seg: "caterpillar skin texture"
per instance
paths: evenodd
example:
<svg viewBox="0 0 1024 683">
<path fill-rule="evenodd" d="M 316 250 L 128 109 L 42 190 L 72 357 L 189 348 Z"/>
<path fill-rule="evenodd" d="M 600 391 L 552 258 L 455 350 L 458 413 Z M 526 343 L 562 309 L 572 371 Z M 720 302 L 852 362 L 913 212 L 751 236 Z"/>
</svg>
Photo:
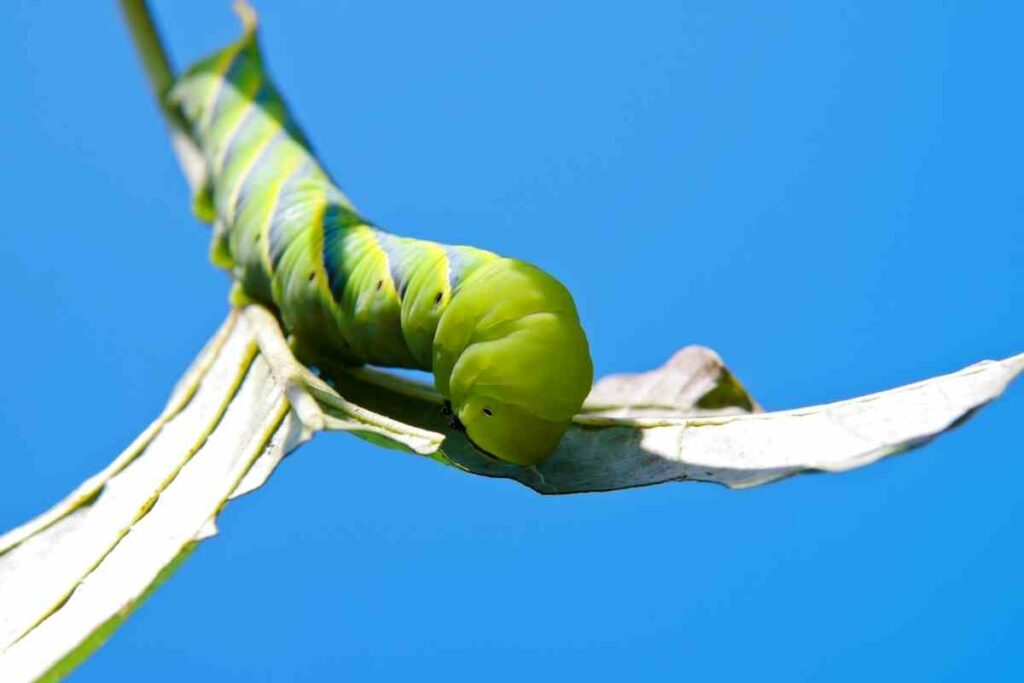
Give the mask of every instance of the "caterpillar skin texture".
<svg viewBox="0 0 1024 683">
<path fill-rule="evenodd" d="M 467 246 L 451 246 L 396 236 L 376 228 L 361 217 L 319 164 L 264 69 L 252 20 L 248 21 L 244 38 L 194 65 L 176 83 L 169 96 L 182 110 L 208 166 L 209 187 L 196 198 L 197 215 L 214 223 L 213 261 L 233 273 L 235 301 L 257 301 L 275 310 L 290 333 L 298 356 L 311 365 L 323 361 L 432 370 L 437 390 L 446 397 L 474 446 L 502 460 L 522 465 L 535 465 L 556 446 L 591 388 L 593 373 L 588 344 L 571 295 L 559 281 L 532 265 Z"/>
</svg>

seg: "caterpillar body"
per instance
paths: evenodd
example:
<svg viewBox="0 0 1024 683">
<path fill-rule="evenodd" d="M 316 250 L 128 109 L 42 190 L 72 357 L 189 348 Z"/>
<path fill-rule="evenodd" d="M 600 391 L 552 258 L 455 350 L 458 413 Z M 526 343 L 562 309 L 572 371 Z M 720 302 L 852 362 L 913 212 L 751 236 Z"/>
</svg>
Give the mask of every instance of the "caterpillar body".
<svg viewBox="0 0 1024 683">
<path fill-rule="evenodd" d="M 415 368 L 433 372 L 436 389 L 448 399 L 455 416 L 476 448 L 505 461 L 526 466 L 537 463 L 556 446 L 588 393 L 594 376 L 588 345 L 571 293 L 557 280 L 533 265 L 467 246 L 451 246 L 393 235 L 364 220 L 314 157 L 311 148 L 264 69 L 253 14 L 243 11 L 244 37 L 185 70 L 168 95 L 183 114 L 207 164 L 208 186 L 196 197 L 196 214 L 214 224 L 213 261 L 233 273 L 235 301 L 256 301 L 275 310 L 290 333 L 299 358 L 315 366 L 318 359 L 339 363 Z"/>
</svg>

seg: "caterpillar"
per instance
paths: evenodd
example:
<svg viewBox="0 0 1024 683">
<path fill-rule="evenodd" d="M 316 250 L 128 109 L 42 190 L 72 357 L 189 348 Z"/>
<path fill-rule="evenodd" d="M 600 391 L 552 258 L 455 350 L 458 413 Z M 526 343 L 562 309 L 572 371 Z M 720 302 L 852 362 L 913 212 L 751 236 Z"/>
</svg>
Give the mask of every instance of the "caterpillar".
<svg viewBox="0 0 1024 683">
<path fill-rule="evenodd" d="M 168 93 L 169 102 L 181 111 L 207 167 L 207 185 L 194 198 L 195 214 L 214 225 L 211 260 L 233 276 L 232 302 L 258 302 L 276 313 L 290 335 L 296 356 L 312 366 L 320 361 L 411 368 L 432 372 L 436 389 L 445 397 L 454 421 L 477 449 L 500 460 L 524 466 L 535 465 L 556 447 L 590 389 L 594 374 L 589 349 L 573 298 L 563 284 L 534 265 L 468 246 L 453 246 L 393 235 L 363 218 L 316 159 L 310 145 L 265 70 L 252 9 L 242 5 L 243 35 L 239 40 L 201 60 L 182 73 Z"/>
</svg>

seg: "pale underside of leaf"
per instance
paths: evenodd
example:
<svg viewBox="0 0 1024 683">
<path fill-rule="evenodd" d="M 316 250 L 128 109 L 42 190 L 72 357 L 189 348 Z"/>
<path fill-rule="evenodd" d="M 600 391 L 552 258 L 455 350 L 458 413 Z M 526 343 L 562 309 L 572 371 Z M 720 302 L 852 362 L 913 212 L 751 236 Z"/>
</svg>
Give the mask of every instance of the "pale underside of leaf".
<svg viewBox="0 0 1024 683">
<path fill-rule="evenodd" d="M 716 482 L 734 488 L 750 487 L 808 471 L 844 471 L 917 446 L 956 425 L 999 394 L 1024 368 L 1024 354 L 1000 362 L 985 361 L 948 375 L 848 401 L 782 412 L 762 412 L 713 351 L 687 346 L 655 372 L 608 377 L 597 383 L 586 405 L 554 454 L 536 467 L 525 469 L 494 461 L 473 449 L 463 434 L 449 427 L 434 389 L 373 369 L 327 368 L 331 385 L 315 379 L 310 394 L 320 402 L 327 431 L 347 431 L 380 445 L 427 456 L 479 475 L 510 478 L 547 494 L 613 490 L 683 480 Z M 142 599 L 202 540 L 216 534 L 215 517 L 229 499 L 261 487 L 287 453 L 312 436 L 288 405 L 287 392 L 259 347 L 245 315 L 233 312 L 174 390 L 165 412 L 107 467 L 42 516 L 0 537 L 0 681 L 27 681 L 60 676 L 102 643 Z"/>
<path fill-rule="evenodd" d="M 40 518 L 0 538 L 0 600 L 0 681 L 30 681 L 78 660 L 103 641 L 95 636 L 110 633 L 169 567 L 188 552 L 197 540 L 210 535 L 215 516 L 236 490 L 262 480 L 280 459 L 309 436 L 294 416 L 240 317 L 234 313 L 179 385 L 164 415 L 112 464 Z"/>
<path fill-rule="evenodd" d="M 854 399 L 787 411 L 763 412 L 714 352 L 702 347 L 685 347 L 658 370 L 634 375 L 616 375 L 600 380 L 555 452 L 536 467 L 525 469 L 489 460 L 471 447 L 463 435 L 447 427 L 423 385 L 404 391 L 401 384 L 376 382 L 376 371 L 333 371 L 334 382 L 343 394 L 373 409 L 392 405 L 393 414 L 414 425 L 445 433 L 442 450 L 447 461 L 477 474 L 514 479 L 545 495 L 615 490 L 674 481 L 706 481 L 738 489 L 765 484 L 803 472 L 838 472 L 860 467 L 916 447 L 966 420 L 980 407 L 999 396 L 1024 369 L 1024 354 L 1001 361 L 984 361 L 954 373 Z"/>
</svg>

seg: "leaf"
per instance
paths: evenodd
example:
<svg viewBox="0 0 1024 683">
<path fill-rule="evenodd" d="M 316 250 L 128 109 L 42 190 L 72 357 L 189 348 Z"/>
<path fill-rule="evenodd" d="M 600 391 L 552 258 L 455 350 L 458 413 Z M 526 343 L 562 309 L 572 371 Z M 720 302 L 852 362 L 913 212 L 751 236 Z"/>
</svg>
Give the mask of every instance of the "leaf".
<svg viewBox="0 0 1024 683">
<path fill-rule="evenodd" d="M 0 673 L 1 681 L 31 681 L 50 674 L 56 676 L 100 645 L 159 581 L 170 573 L 200 539 L 211 536 L 213 519 L 229 498 L 258 486 L 284 455 L 309 437 L 291 411 L 266 362 L 258 355 L 248 327 L 238 314 L 233 313 L 176 389 L 164 414 L 109 466 L 44 515 L 0 538 Z"/>
<path fill-rule="evenodd" d="M 997 397 L 1024 369 L 1024 353 L 1003 361 L 983 361 L 960 371 L 891 390 L 835 403 L 779 412 L 763 412 L 713 351 L 699 347 L 686 347 L 655 371 L 633 375 L 613 375 L 598 381 L 576 421 L 554 453 L 534 468 L 525 469 L 493 461 L 475 451 L 463 435 L 448 427 L 429 388 L 394 378 L 383 380 L 379 372 L 332 370 L 335 384 L 346 397 L 373 410 L 392 410 L 389 414 L 408 423 L 445 434 L 442 450 L 447 461 L 476 474 L 513 479 L 543 494 L 558 494 L 615 490 L 675 481 L 707 481 L 738 489 L 769 483 L 801 472 L 838 472 L 860 467 L 919 446 L 967 420 L 979 408 Z"/>
<path fill-rule="evenodd" d="M 246 317 L 234 311 L 176 387 L 163 414 L 108 466 L 47 512 L 0 537 L 0 681 L 58 679 L 102 643 L 161 581 L 169 576 L 198 543 L 216 533 L 215 517 L 229 500 L 260 487 L 284 457 L 311 436 L 287 403 L 286 391 L 261 353 Z M 849 401 L 791 411 L 755 413 L 756 405 L 713 351 L 689 346 L 653 373 L 611 376 L 597 383 L 586 407 L 555 453 L 538 467 L 525 469 L 493 461 L 472 449 L 463 435 L 449 428 L 440 408 L 441 398 L 429 387 L 375 370 L 331 368 L 330 376 L 341 395 L 318 380 L 312 393 L 321 401 L 327 429 L 345 431 L 481 475 L 514 479 L 544 494 L 610 490 L 681 480 L 710 481 L 741 489 L 807 471 L 844 471 L 914 447 L 957 425 L 994 398 L 1024 369 L 1024 354 L 1001 362 L 986 361 L 952 374 Z"/>
<path fill-rule="evenodd" d="M 653 371 L 637 374 L 610 375 L 596 382 L 583 408 L 583 413 L 589 416 L 622 417 L 658 416 L 666 413 L 681 414 L 734 414 L 760 411 L 759 407 L 726 367 L 719 356 L 711 350 L 700 346 L 688 346 L 678 351 L 661 367 Z"/>
<path fill-rule="evenodd" d="M 711 417 L 674 416 L 634 418 L 607 418 L 582 416 L 554 456 L 539 469 L 543 479 L 539 491 L 555 493 L 613 489 L 682 480 L 712 481 L 737 489 L 769 483 L 801 472 L 843 472 L 923 445 L 931 439 L 963 423 L 981 407 L 1001 395 L 1010 382 L 1024 370 L 1024 353 L 1003 361 L 983 361 L 957 372 L 894 389 L 835 403 L 786 411 Z"/>
</svg>

